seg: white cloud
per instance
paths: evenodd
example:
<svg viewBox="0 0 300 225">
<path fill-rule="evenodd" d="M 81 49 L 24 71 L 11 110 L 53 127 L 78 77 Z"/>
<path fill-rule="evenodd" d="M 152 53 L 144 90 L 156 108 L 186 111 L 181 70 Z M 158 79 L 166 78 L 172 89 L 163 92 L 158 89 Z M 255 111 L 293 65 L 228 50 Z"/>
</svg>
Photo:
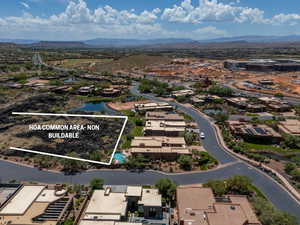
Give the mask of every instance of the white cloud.
<svg viewBox="0 0 300 225">
<path fill-rule="evenodd" d="M 96 37 L 142 38 L 161 37 L 189 37 L 194 39 L 211 38 L 228 35 L 225 31 L 217 28 L 217 26 L 204 26 L 199 28 L 199 24 L 222 22 L 241 23 L 248 23 L 278 25 L 286 24 L 291 25 L 297 24 L 300 20 L 300 14 L 279 14 L 270 18 L 266 18 L 263 10 L 256 8 L 243 7 L 239 6 L 239 1 L 233 0 L 228 4 L 215 0 L 199 0 L 199 5 L 193 5 L 191 0 L 182 0 L 181 4 L 164 9 L 156 8 L 152 10 L 145 10 L 139 13 L 135 9 L 125 10 L 118 10 L 108 5 L 94 9 L 90 9 L 85 0 L 55 0 L 58 1 L 63 1 L 67 3 L 66 7 L 64 11 L 47 17 L 41 16 L 34 16 L 26 12 L 21 16 L 16 16 L 0 17 L 0 36 L 9 36 L 18 38 L 35 37 L 33 38 L 46 39 L 77 40 Z M 198 27 L 195 31 L 187 32 L 179 28 L 168 30 L 163 28 L 168 26 L 168 22 L 177 23 L 185 23 L 194 24 L 194 27 Z M 31 6 L 24 2 L 19 2 L 27 9 Z M 32 2 L 38 2 L 44 0 L 26 0 Z"/>
<path fill-rule="evenodd" d="M 219 29 L 213 26 L 209 26 L 205 27 L 199 28 L 193 31 L 193 32 L 194 35 L 198 35 L 198 37 L 194 39 L 203 39 L 219 37 L 223 37 L 227 35 L 227 32 L 225 30 Z"/>
<path fill-rule="evenodd" d="M 60 39 L 82 39 L 101 36 L 104 37 L 127 37 L 132 36 L 147 37 L 153 35 L 159 35 L 165 32 L 161 26 L 156 21 L 160 12 L 158 8 L 151 11 L 145 10 L 141 13 L 137 13 L 133 10 L 117 10 L 108 5 L 92 10 L 88 8 L 87 3 L 83 0 L 71 0 L 68 4 L 65 10 L 61 13 L 52 15 L 45 18 L 25 13 L 21 17 L 13 16 L 0 18 L 0 36 L 6 36 L 10 34 L 18 37 L 35 36 L 36 38 L 47 39 Z"/>
<path fill-rule="evenodd" d="M 299 20 L 300 22 L 300 15 L 298 14 L 284 14 L 280 13 L 282 14 L 278 14 L 273 17 L 270 22 L 271 23 L 275 25 L 285 24 L 294 25 L 298 23 Z"/>
<path fill-rule="evenodd" d="M 20 2 L 21 5 L 27 9 L 31 9 L 30 8 L 29 4 L 28 4 L 24 2 Z"/>
<path fill-rule="evenodd" d="M 265 18 L 264 11 L 260 9 L 256 8 L 242 7 L 237 5 L 240 1 L 231 2 L 227 4 L 221 2 L 217 0 L 199 0 L 198 6 L 193 6 L 191 0 L 183 0 L 180 5 L 175 5 L 171 8 L 166 8 L 163 12 L 161 18 L 170 22 L 175 22 L 188 23 L 199 24 L 207 22 L 228 22 L 243 23 L 247 22 L 257 24 L 269 24 L 273 25 L 282 24 L 294 24 L 298 21 L 300 21 L 300 14 L 278 14 L 271 18 Z"/>
<path fill-rule="evenodd" d="M 78 2 L 71 1 L 64 12 L 58 15 L 54 15 L 50 17 L 51 21 L 57 23 L 70 23 L 74 24 L 79 23 L 105 24 L 124 24 L 139 23 L 146 24 L 153 23 L 157 18 L 157 14 L 161 12 L 158 8 L 151 11 L 146 10 L 139 14 L 135 14 L 133 10 L 127 11 L 129 10 L 117 10 L 108 5 L 98 8 L 93 11 L 88 8 L 86 2 L 83 0 L 78 0 Z"/>
</svg>

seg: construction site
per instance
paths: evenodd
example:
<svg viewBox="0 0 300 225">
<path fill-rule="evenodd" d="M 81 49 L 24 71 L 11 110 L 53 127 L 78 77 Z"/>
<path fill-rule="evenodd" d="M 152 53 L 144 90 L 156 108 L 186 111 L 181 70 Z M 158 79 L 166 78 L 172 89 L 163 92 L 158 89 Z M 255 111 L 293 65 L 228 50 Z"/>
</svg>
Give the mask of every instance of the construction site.
<svg viewBox="0 0 300 225">
<path fill-rule="evenodd" d="M 161 64 L 147 67 L 143 70 L 137 71 L 140 75 L 148 79 L 156 78 L 160 80 L 172 83 L 191 82 L 217 81 L 221 83 L 230 84 L 236 88 L 244 90 L 272 94 L 277 94 L 279 93 L 286 96 L 299 97 L 300 93 L 300 64 L 299 60 L 286 59 L 276 60 L 256 59 L 246 61 L 220 60 L 199 59 L 193 58 L 177 58 L 166 64 Z"/>
</svg>

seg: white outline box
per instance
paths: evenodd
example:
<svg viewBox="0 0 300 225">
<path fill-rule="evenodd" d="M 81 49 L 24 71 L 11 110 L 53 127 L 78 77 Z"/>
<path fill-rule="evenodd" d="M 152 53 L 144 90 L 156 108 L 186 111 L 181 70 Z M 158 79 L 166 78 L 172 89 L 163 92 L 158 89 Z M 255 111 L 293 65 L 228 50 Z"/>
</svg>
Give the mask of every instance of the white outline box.
<svg viewBox="0 0 300 225">
<path fill-rule="evenodd" d="M 110 118 L 125 119 L 124 123 L 121 130 L 120 134 L 118 138 L 112 154 L 110 159 L 108 163 L 107 162 L 103 162 L 78 158 L 49 153 L 25 149 L 21 148 L 11 147 L 8 149 L 19 151 L 44 155 L 51 156 L 68 159 L 81 161 L 98 164 L 105 165 L 111 165 L 114 156 L 120 141 L 125 128 L 128 120 L 128 116 L 123 116 L 103 115 L 92 115 L 72 114 L 63 114 L 43 113 L 36 113 L 16 112 L 12 112 L 13 115 L 17 115 L 46 116 L 50 116 L 71 117 L 82 117 L 103 118 Z"/>
</svg>

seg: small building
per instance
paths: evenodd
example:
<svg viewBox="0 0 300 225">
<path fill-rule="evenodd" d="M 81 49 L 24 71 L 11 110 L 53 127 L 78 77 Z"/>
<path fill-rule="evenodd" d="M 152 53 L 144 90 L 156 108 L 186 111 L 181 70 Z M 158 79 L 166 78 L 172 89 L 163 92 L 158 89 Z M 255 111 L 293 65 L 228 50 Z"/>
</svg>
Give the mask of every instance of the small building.
<svg viewBox="0 0 300 225">
<path fill-rule="evenodd" d="M 130 153 L 135 156 L 138 155 L 142 155 L 149 158 L 153 159 L 162 160 L 174 161 L 175 160 L 181 155 L 191 155 L 191 154 L 190 150 L 186 147 L 186 143 L 183 137 L 135 137 L 132 141 L 131 146 Z"/>
<path fill-rule="evenodd" d="M 203 105 L 205 102 L 205 96 L 203 97 L 199 95 L 195 96 L 192 96 L 190 99 L 191 103 L 195 105 Z"/>
<path fill-rule="evenodd" d="M 270 104 L 274 103 L 275 104 L 280 103 L 279 99 L 278 99 L 274 97 L 261 97 L 257 99 L 263 103 L 268 104 Z"/>
<path fill-rule="evenodd" d="M 140 112 L 155 111 L 161 110 L 166 111 L 171 111 L 173 110 L 173 106 L 169 105 L 171 104 L 160 102 L 151 102 L 149 103 L 145 103 L 135 104 L 134 107 L 137 112 Z"/>
<path fill-rule="evenodd" d="M 260 80 L 257 82 L 261 85 L 274 85 L 274 81 L 273 80 L 263 79 L 261 80 Z"/>
<path fill-rule="evenodd" d="M 268 109 L 275 112 L 286 112 L 291 111 L 291 106 L 287 104 L 280 103 L 278 104 L 268 104 Z"/>
<path fill-rule="evenodd" d="M 184 117 L 174 113 L 156 112 L 147 112 L 146 115 L 146 123 L 144 129 L 144 135 L 147 136 L 174 136 L 172 137 L 180 136 L 185 132 L 186 124 L 184 118 Z"/>
<path fill-rule="evenodd" d="M 121 94 L 121 90 L 116 88 L 105 88 L 101 90 L 101 95 L 105 97 L 115 97 L 120 95 Z"/>
<path fill-rule="evenodd" d="M 92 86 L 88 86 L 80 87 L 78 90 L 78 94 L 82 95 L 86 95 L 90 94 L 94 91 L 95 87 L 94 85 L 90 85 Z"/>
<path fill-rule="evenodd" d="M 194 95 L 194 91 L 189 89 L 183 89 L 185 90 L 173 91 L 172 93 L 172 97 L 183 97 L 190 96 Z"/>
<path fill-rule="evenodd" d="M 296 136 L 300 136 L 300 121 L 298 120 L 285 120 L 287 121 L 283 121 L 279 122 L 278 128 L 280 133 L 287 134 Z"/>
<path fill-rule="evenodd" d="M 262 112 L 266 111 L 266 106 L 262 104 L 254 104 L 249 101 L 249 99 L 242 97 L 236 97 L 234 98 L 227 98 L 226 100 L 228 104 L 234 107 L 254 113 L 258 112 Z"/>
<path fill-rule="evenodd" d="M 26 87 L 43 87 L 47 85 L 47 83 L 48 85 L 50 81 L 49 80 L 33 79 L 31 80 L 30 80 L 26 83 L 23 85 Z"/>
<path fill-rule="evenodd" d="M 94 191 L 92 196 L 84 213 L 83 220 L 97 220 L 118 221 L 125 220 L 127 216 L 127 202 L 126 198 L 125 193 L 123 193 L 111 192 L 111 188 L 107 188 L 104 190 L 96 190 Z"/>
<path fill-rule="evenodd" d="M 14 192 L 12 192 L 10 196 L 2 205 L 0 209 L 0 224 L 25 225 L 33 225 L 37 224 L 46 225 L 55 225 L 59 224 L 66 219 L 68 212 L 73 200 L 72 196 L 68 195 L 66 190 L 54 188 L 50 188 L 44 185 L 23 185 Z"/>
<path fill-rule="evenodd" d="M 138 202 L 139 211 L 143 213 L 144 218 L 149 219 L 161 219 L 163 218 L 162 203 L 162 198 L 157 189 L 144 189 L 143 188 L 142 193 L 140 200 Z"/>
<path fill-rule="evenodd" d="M 272 128 L 266 125 L 263 125 L 259 124 L 259 125 L 248 123 L 250 122 L 231 121 L 227 121 L 229 128 L 233 135 L 237 136 L 249 141 L 267 142 L 270 143 L 278 143 L 282 140 L 282 136 Z"/>
<path fill-rule="evenodd" d="M 174 113 L 158 112 L 147 112 L 146 115 L 146 120 L 152 120 L 169 121 L 175 121 L 182 122 L 184 121 L 184 117 L 178 114 Z"/>
<path fill-rule="evenodd" d="M 80 220 L 79 225 L 141 225 L 141 223 L 133 221 L 136 218 L 128 218 L 128 211 L 139 211 L 140 217 L 138 217 L 139 221 L 144 220 L 156 220 L 159 225 L 163 218 L 162 199 L 157 189 L 144 189 L 143 187 L 139 186 L 111 185 L 105 185 L 103 190 L 95 190 L 92 195 L 85 209 L 84 208 Z M 148 222 L 147 224 L 153 224 Z"/>
<path fill-rule="evenodd" d="M 176 189 L 177 209 L 177 213 L 176 217 L 179 225 L 261 225 L 261 224 L 254 212 L 254 211 L 247 198 L 247 196 L 235 195 L 228 195 L 221 198 L 216 198 L 210 188 L 204 188 L 196 185 L 194 186 L 179 187 Z"/>
<path fill-rule="evenodd" d="M 184 134 L 186 127 L 186 123 L 183 121 L 167 121 L 151 120 L 147 120 L 144 129 L 144 135 L 147 136 L 163 136 L 176 137 L 181 136 Z"/>
<path fill-rule="evenodd" d="M 10 88 L 19 89 L 24 87 L 24 85 L 19 83 L 12 83 L 10 82 L 5 85 Z"/>
<path fill-rule="evenodd" d="M 262 97 L 258 100 L 267 105 L 267 107 L 270 111 L 281 112 L 287 112 L 291 110 L 291 106 L 282 102 L 282 101 L 274 97 Z"/>
<path fill-rule="evenodd" d="M 61 87 L 56 87 L 52 89 L 52 91 L 59 94 L 66 93 L 72 90 L 72 87 L 68 86 L 59 86 Z"/>
</svg>

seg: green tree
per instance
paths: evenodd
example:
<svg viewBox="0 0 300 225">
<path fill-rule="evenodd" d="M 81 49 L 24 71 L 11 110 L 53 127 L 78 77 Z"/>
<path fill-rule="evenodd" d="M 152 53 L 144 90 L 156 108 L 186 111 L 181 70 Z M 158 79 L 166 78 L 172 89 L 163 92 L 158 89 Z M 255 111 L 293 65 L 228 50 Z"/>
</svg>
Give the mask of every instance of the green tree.
<svg viewBox="0 0 300 225">
<path fill-rule="evenodd" d="M 218 85 L 214 85 L 210 87 L 208 91 L 211 94 L 213 94 L 224 97 L 228 97 L 232 96 L 233 92 L 232 89 L 226 87 L 222 87 Z"/>
<path fill-rule="evenodd" d="M 295 163 L 289 163 L 291 162 L 285 164 L 285 168 L 284 169 L 287 174 L 289 174 L 298 167 L 296 165 Z"/>
<path fill-rule="evenodd" d="M 235 176 L 233 177 L 228 179 L 226 182 L 228 192 L 233 194 L 250 195 L 252 191 L 251 189 L 252 183 L 251 185 L 251 181 L 248 177 L 242 176 Z"/>
<path fill-rule="evenodd" d="M 195 134 L 191 132 L 185 132 L 184 137 L 187 145 L 192 145 L 196 138 L 195 139 Z"/>
<path fill-rule="evenodd" d="M 21 73 L 14 75 L 13 79 L 18 82 L 21 81 L 22 81 L 26 80 L 28 76 L 27 75 L 26 73 Z"/>
<path fill-rule="evenodd" d="M 101 189 L 102 189 L 104 184 L 104 180 L 100 178 L 95 178 L 90 181 L 90 186 L 92 190 Z"/>
<path fill-rule="evenodd" d="M 61 163 L 63 167 L 63 171 L 69 172 L 70 173 L 77 172 L 81 170 L 86 168 L 86 163 L 83 162 L 78 160 L 67 159 L 63 159 L 62 161 L 61 159 Z M 79 155 L 75 152 L 70 152 L 72 153 L 67 154 L 67 156 L 75 158 L 79 158 Z"/>
<path fill-rule="evenodd" d="M 166 89 L 160 86 L 159 86 L 155 88 L 153 92 L 155 94 L 158 96 L 162 96 L 166 95 L 167 91 Z"/>
<path fill-rule="evenodd" d="M 223 112 L 221 112 L 217 113 L 214 117 L 214 118 L 218 124 L 220 124 L 224 125 L 227 120 L 229 119 L 229 115 L 228 114 Z"/>
<path fill-rule="evenodd" d="M 179 160 L 177 160 L 181 168 L 185 170 L 191 170 L 192 166 L 192 161 L 193 163 L 192 157 L 188 155 L 182 155 L 177 159 Z"/>
<path fill-rule="evenodd" d="M 295 181 L 300 182 L 300 170 L 296 169 L 291 172 L 292 177 Z"/>
<path fill-rule="evenodd" d="M 218 161 L 206 152 L 201 152 L 199 156 L 200 156 L 198 160 L 198 163 L 201 169 L 208 169 L 210 165 L 217 165 L 218 163 Z"/>
<path fill-rule="evenodd" d="M 287 134 L 286 134 L 284 135 L 283 136 L 283 142 L 284 146 L 288 147 L 289 148 L 300 148 L 300 137 Z"/>
<path fill-rule="evenodd" d="M 187 96 L 180 96 L 176 97 L 176 100 L 181 103 L 183 103 L 187 101 L 188 100 Z"/>
<path fill-rule="evenodd" d="M 128 169 L 141 169 L 145 168 L 149 160 L 144 157 L 144 156 L 140 154 L 136 156 L 130 156 L 127 158 L 126 167 Z"/>
<path fill-rule="evenodd" d="M 77 196 L 80 195 L 83 188 L 83 186 L 79 184 L 74 184 L 72 190 L 73 188 L 73 191 Z"/>
<path fill-rule="evenodd" d="M 217 180 L 211 180 L 213 181 L 208 181 L 207 183 L 202 186 L 211 188 L 216 196 L 220 197 L 226 194 L 227 192 L 226 186 L 226 182 L 225 181 Z"/>
<path fill-rule="evenodd" d="M 274 97 L 280 98 L 283 98 L 285 96 L 281 93 L 276 93 L 275 92 Z"/>
<path fill-rule="evenodd" d="M 74 223 L 75 222 L 71 219 L 68 219 L 64 221 L 63 225 L 73 225 Z"/>
<path fill-rule="evenodd" d="M 260 197 L 255 197 L 257 198 L 252 199 L 252 204 L 258 217 L 262 224 L 263 225 L 298 225 L 297 219 L 294 217 L 282 211 L 276 209 L 271 203 L 264 199 Z"/>
<path fill-rule="evenodd" d="M 174 197 L 176 190 L 177 185 L 176 184 L 173 180 L 167 178 L 163 178 L 159 180 L 158 180 L 155 185 L 157 189 L 158 187 L 159 192 L 166 201 L 167 202 L 171 202 L 174 198 Z"/>
</svg>

